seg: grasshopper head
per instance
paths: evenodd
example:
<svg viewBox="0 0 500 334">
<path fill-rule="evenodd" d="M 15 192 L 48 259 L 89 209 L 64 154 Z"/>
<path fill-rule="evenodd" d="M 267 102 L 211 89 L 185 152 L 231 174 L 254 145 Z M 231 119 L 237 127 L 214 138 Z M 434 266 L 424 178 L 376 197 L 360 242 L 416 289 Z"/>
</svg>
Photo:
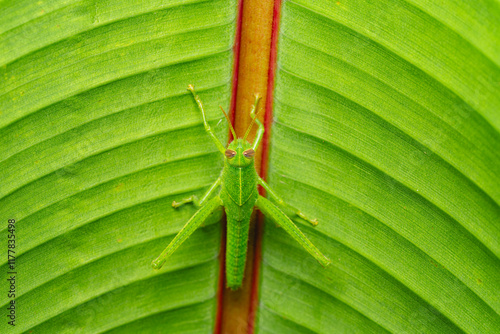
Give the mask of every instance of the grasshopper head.
<svg viewBox="0 0 500 334">
<path fill-rule="evenodd" d="M 257 116 L 254 112 L 260 99 L 260 98 L 257 94 L 254 107 L 251 113 L 252 120 L 243 138 L 238 138 L 229 118 L 225 111 L 220 107 L 226 118 L 228 122 L 229 127 L 233 135 L 233 138 L 237 138 L 232 141 L 227 148 L 224 153 L 227 161 L 229 165 L 240 168 L 248 166 L 252 164 L 254 160 L 255 152 L 252 145 L 246 139 L 250 132 L 255 121 Z"/>
<path fill-rule="evenodd" d="M 253 162 L 254 158 L 255 152 L 252 148 L 252 145 L 244 139 L 239 138 L 232 141 L 229 145 L 225 152 L 226 159 L 231 166 L 236 167 L 245 167 L 249 165 Z"/>
</svg>

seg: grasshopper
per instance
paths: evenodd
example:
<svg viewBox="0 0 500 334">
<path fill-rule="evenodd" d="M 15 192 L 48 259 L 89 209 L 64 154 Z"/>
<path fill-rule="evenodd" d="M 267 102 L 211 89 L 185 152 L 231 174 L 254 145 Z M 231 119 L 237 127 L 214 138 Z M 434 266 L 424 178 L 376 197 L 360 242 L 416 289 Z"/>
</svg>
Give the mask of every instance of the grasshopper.
<svg viewBox="0 0 500 334">
<path fill-rule="evenodd" d="M 260 98 L 257 94 L 250 114 L 252 121 L 243 138 L 238 138 L 226 113 L 221 109 L 228 121 L 230 129 L 235 139 L 225 148 L 212 131 L 206 119 L 204 107 L 193 86 L 189 84 L 188 89 L 192 94 L 202 114 L 204 126 L 206 131 L 224 157 L 224 167 L 218 179 L 211 186 L 201 199 L 193 195 L 178 202 L 174 201 L 172 205 L 175 209 L 187 203 L 191 203 L 200 208 L 189 220 L 161 254 L 152 263 L 153 269 L 160 269 L 171 254 L 215 211 L 221 207 L 225 208 L 227 220 L 226 269 L 226 279 L 227 287 L 233 290 L 238 289 L 242 284 L 245 267 L 250 219 L 255 206 L 265 215 L 286 231 L 316 259 L 325 267 L 331 261 L 321 253 L 282 210 L 265 197 L 259 195 L 257 186 L 260 185 L 264 188 L 271 199 L 283 208 L 291 209 L 301 218 L 316 226 L 318 221 L 309 219 L 299 210 L 295 209 L 283 201 L 256 172 L 254 165 L 255 152 L 259 146 L 264 134 L 264 126 L 257 118 L 256 111 Z M 249 143 L 246 139 L 254 123 L 259 126 L 253 144 Z M 219 192 L 215 195 L 217 188 Z"/>
</svg>

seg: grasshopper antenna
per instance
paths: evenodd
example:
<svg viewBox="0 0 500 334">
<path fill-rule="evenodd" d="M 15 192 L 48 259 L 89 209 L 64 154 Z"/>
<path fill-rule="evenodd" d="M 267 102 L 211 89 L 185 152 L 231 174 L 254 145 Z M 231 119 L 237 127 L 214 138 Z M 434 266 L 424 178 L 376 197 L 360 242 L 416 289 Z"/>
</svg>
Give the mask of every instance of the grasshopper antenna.
<svg viewBox="0 0 500 334">
<path fill-rule="evenodd" d="M 221 106 L 219 106 L 222 111 L 224 114 L 226 119 L 227 119 L 230 129 L 231 133 L 233 134 L 233 139 L 237 139 L 237 137 L 234 129 L 228 116 Z"/>
</svg>

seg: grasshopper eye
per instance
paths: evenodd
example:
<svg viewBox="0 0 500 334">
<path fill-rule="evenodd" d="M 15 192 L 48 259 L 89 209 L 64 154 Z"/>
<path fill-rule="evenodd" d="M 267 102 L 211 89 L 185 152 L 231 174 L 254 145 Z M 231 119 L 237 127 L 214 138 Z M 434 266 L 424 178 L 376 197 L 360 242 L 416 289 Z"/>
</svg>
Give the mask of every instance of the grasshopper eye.
<svg viewBox="0 0 500 334">
<path fill-rule="evenodd" d="M 236 155 L 236 151 L 229 149 L 228 148 L 225 152 L 225 156 L 228 158 L 232 158 Z"/>
<path fill-rule="evenodd" d="M 254 157 L 255 153 L 256 152 L 252 149 L 247 149 L 249 150 L 244 151 L 243 154 L 246 158 L 250 158 Z"/>
</svg>

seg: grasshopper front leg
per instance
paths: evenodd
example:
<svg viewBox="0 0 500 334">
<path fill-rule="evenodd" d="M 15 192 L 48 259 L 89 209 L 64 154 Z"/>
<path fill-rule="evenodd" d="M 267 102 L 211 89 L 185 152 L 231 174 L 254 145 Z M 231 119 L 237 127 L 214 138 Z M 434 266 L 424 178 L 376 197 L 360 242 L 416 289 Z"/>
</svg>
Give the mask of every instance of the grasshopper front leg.
<svg viewBox="0 0 500 334">
<path fill-rule="evenodd" d="M 256 205 L 261 212 L 266 216 L 282 227 L 291 236 L 303 247 L 317 260 L 324 266 L 326 266 L 332 262 L 321 253 L 290 219 L 290 218 L 283 213 L 280 209 L 267 199 L 259 195 L 259 196 L 256 202 Z"/>
<path fill-rule="evenodd" d="M 275 192 L 270 187 L 263 179 L 259 177 L 258 182 L 266 191 L 270 198 L 271 198 L 276 202 L 283 207 L 287 207 L 293 210 L 297 216 L 310 223 L 314 226 L 318 225 L 318 223 L 316 219 L 311 220 L 301 211 L 297 209 L 294 208 L 288 204 Z"/>
<path fill-rule="evenodd" d="M 208 216 L 221 207 L 223 203 L 219 196 L 216 196 L 200 208 L 189 220 L 170 243 L 167 247 L 152 263 L 152 267 L 155 269 L 160 269 L 164 264 L 167 258 L 190 236 L 208 217 Z"/>
<path fill-rule="evenodd" d="M 210 136 L 220 152 L 224 155 L 225 150 L 226 150 L 224 146 L 215 135 L 215 134 L 209 125 L 207 121 L 205 111 L 202 103 L 198 95 L 197 95 L 193 85 L 189 84 L 191 85 L 188 85 L 188 89 L 192 94 L 202 114 L 204 126 L 206 131 Z"/>
<path fill-rule="evenodd" d="M 257 112 L 258 112 L 257 108 L 260 100 L 262 98 L 258 95 L 255 95 L 255 99 L 250 115 L 252 119 L 255 119 L 255 123 L 258 125 L 258 129 L 252 147 L 255 152 L 259 146 L 262 139 L 265 131 L 264 126 L 257 117 Z"/>
</svg>

